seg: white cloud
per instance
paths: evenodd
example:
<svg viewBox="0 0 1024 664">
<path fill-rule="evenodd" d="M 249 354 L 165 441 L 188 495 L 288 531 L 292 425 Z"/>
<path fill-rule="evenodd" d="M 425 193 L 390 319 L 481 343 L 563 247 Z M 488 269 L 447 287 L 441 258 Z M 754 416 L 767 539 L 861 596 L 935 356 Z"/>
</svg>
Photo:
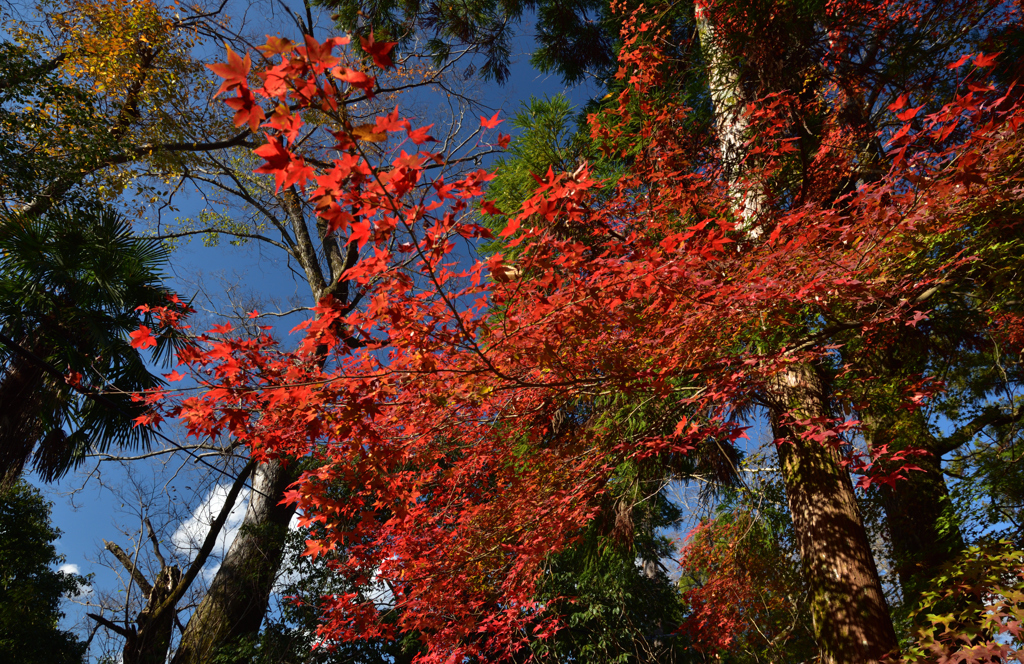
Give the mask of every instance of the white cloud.
<svg viewBox="0 0 1024 664">
<path fill-rule="evenodd" d="M 226 484 L 214 487 L 186 521 L 180 525 L 171 537 L 172 546 L 194 559 L 208 534 L 212 523 L 220 513 L 225 504 L 231 486 Z M 224 555 L 242 524 L 249 498 L 249 489 L 245 488 L 240 492 L 216 541 L 212 553 L 218 559 Z M 219 566 L 219 562 L 212 562 L 204 567 L 202 575 L 206 581 L 211 580 Z"/>
<path fill-rule="evenodd" d="M 81 569 L 79 565 L 70 563 L 65 563 L 58 567 L 58 572 L 75 575 L 81 575 Z M 82 597 L 87 597 L 92 596 L 94 592 L 92 586 L 88 585 L 80 587 L 79 592 L 77 596 Z"/>
</svg>

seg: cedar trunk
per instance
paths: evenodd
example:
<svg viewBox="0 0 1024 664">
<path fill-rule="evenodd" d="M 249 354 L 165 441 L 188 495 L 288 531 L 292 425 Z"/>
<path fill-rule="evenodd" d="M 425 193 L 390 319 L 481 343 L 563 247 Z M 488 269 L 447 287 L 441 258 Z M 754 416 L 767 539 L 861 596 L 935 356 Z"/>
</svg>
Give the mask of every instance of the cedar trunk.
<svg viewBox="0 0 1024 664">
<path fill-rule="evenodd" d="M 805 437 L 805 429 L 791 422 L 829 416 L 821 378 L 811 366 L 803 365 L 786 370 L 767 388 L 765 396 L 772 408 L 771 421 L 778 447 L 781 468 L 805 578 L 811 593 L 811 613 L 822 664 L 870 664 L 899 647 L 848 472 L 840 464 L 839 450 Z M 701 45 L 708 67 L 708 78 L 719 146 L 731 201 L 741 224 L 737 225 L 753 243 L 760 239 L 759 217 L 764 210 L 764 192 L 759 182 L 741 177 L 743 169 L 747 168 L 745 149 L 750 127 L 744 112 L 745 101 L 741 81 L 741 65 L 727 53 L 701 4 L 697 5 L 696 21 Z"/>
<path fill-rule="evenodd" d="M 906 477 L 889 486 L 880 486 L 879 492 L 887 523 L 895 566 L 906 605 L 914 604 L 929 581 L 937 575 L 942 566 L 954 559 L 965 547 L 941 468 L 941 455 L 934 449 L 936 441 L 929 432 L 923 413 L 877 409 L 870 403 L 862 414 L 866 427 L 865 433 L 869 447 L 874 450 L 886 444 L 891 452 L 914 448 L 922 452 L 904 461 L 921 469 L 907 472 Z"/>
<path fill-rule="evenodd" d="M 264 617 L 287 537 L 288 524 L 295 512 L 295 506 L 280 504 L 285 490 L 295 479 L 295 473 L 276 460 L 258 465 L 253 477 L 253 490 L 242 526 L 232 543 L 210 587 L 188 622 L 172 664 L 204 664 L 211 661 L 220 649 L 244 637 L 257 635 Z"/>
<path fill-rule="evenodd" d="M 792 421 L 828 417 L 821 379 L 811 367 L 803 366 L 786 371 L 772 388 L 772 427 L 777 441 L 781 468 L 805 577 L 811 592 L 811 611 L 815 634 L 822 651 L 821 662 L 831 664 L 865 664 L 878 662 L 883 655 L 896 650 L 898 644 L 848 472 L 840 464 L 841 455 L 837 448 L 807 438 L 808 430 Z"/>
</svg>

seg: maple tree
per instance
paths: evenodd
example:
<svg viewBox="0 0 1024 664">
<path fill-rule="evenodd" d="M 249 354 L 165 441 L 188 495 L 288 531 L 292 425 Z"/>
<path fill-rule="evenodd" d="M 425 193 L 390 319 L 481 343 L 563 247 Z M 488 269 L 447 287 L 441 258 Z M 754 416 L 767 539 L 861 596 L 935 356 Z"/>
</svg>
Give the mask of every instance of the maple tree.
<svg viewBox="0 0 1024 664">
<path fill-rule="evenodd" d="M 954 295 L 1007 247 L 996 240 L 1019 232 L 1018 130 L 1022 121 L 1016 88 L 987 76 L 995 58 L 975 52 L 936 63 L 928 72 L 950 82 L 947 97 L 923 99 L 920 80 L 898 78 L 871 89 L 859 44 L 864 33 L 897 44 L 901 25 L 937 15 L 911 5 L 829 4 L 823 11 L 828 45 L 782 50 L 803 64 L 779 73 L 777 40 L 765 39 L 745 54 L 752 66 L 715 69 L 737 45 L 715 35 L 798 35 L 818 31 L 817 22 L 786 6 L 776 14 L 725 3 L 714 7 L 710 80 L 744 103 L 715 97 L 717 133 L 694 131 L 685 106 L 647 96 L 672 70 L 657 50 L 659 27 L 636 12 L 627 19 L 617 109 L 590 119 L 593 137 L 611 153 L 630 157 L 630 168 L 607 195 L 585 165 L 573 172 L 538 175 L 538 188 L 499 234 L 516 253 L 514 265 L 498 252 L 470 267 L 458 264 L 456 238 L 488 238 L 487 229 L 461 216 L 489 176 L 482 170 L 448 182 L 429 166 L 445 159 L 419 146 L 417 130 L 396 112 L 378 117 L 371 131 L 409 141 L 390 165 L 372 166 L 352 129 L 337 131 L 334 164 L 312 165 L 291 149 L 305 114 L 331 108 L 371 87 L 370 75 L 341 65 L 331 52 L 342 40 L 279 47 L 281 62 L 261 72 L 261 87 L 231 73 L 224 86 L 240 122 L 259 121 L 258 100 L 280 105 L 260 126 L 270 141 L 259 153 L 278 187 L 297 186 L 346 245 L 373 250 L 343 272 L 349 281 L 375 285 L 363 308 L 322 298 L 297 350 L 285 352 L 270 338 L 201 337 L 207 348 L 180 356 L 210 388 L 200 395 L 170 400 L 163 413 L 178 416 L 195 436 L 229 432 L 250 447 L 255 460 L 311 456 L 321 463 L 287 495 L 324 534 L 308 541 L 307 554 L 344 551 L 333 563 L 354 579 L 387 581 L 401 612 L 396 624 L 382 621 L 379 607 L 353 593 L 331 598 L 324 607 L 323 642 L 421 633 L 425 661 L 507 657 L 559 627 L 535 597 L 544 561 L 580 537 L 599 509 L 619 463 L 651 460 L 667 468 L 708 441 L 733 446 L 746 428 L 735 413 L 755 407 L 770 411 L 808 584 L 816 637 L 829 661 L 876 661 L 896 644 L 844 464 L 859 469 L 862 485 L 906 482 L 914 450 L 872 444 L 869 468 L 846 444 L 860 425 L 832 407 L 889 391 L 888 411 L 913 411 L 936 397 L 937 384 L 921 371 L 879 378 L 857 349 L 944 313 L 935 294 Z M 621 397 L 662 405 L 670 426 L 626 436 L 602 411 Z M 1011 340 L 1020 332 L 1014 283 L 1000 283 L 977 328 Z M 1018 20 L 1012 7 L 979 14 L 966 5 L 947 3 L 940 19 L 946 27 L 965 23 L 980 31 Z M 860 591 L 871 591 L 869 620 L 822 604 Z M 554 437 L 559 412 L 579 413 L 578 425 Z M 827 575 L 845 565 L 857 572 L 831 587 Z M 782 74 L 817 76 L 799 87 Z M 855 106 L 885 122 L 867 126 Z M 348 489 L 344 502 L 330 497 L 338 484 Z M 567 226 L 586 237 L 585 243 L 559 230 Z M 626 129 L 641 140 L 623 148 Z M 1020 347 L 1002 345 L 1003 356 L 1016 356 Z M 769 84 L 758 87 L 746 78 L 757 74 Z"/>
<path fill-rule="evenodd" d="M 755 500 L 734 495 L 722 503 L 711 518 L 704 521 L 690 532 L 681 552 L 680 569 L 680 586 L 689 609 L 681 630 L 691 635 L 696 650 L 732 661 L 771 661 L 794 657 L 810 658 L 816 653 L 808 609 L 803 600 L 807 589 L 800 579 L 791 523 L 787 514 L 763 500 L 764 496 L 779 500 L 782 486 L 762 486 Z"/>
<path fill-rule="evenodd" d="M 34 213 L 86 198 L 117 202 L 141 214 L 148 203 L 156 214 L 160 241 L 202 236 L 210 245 L 226 235 L 233 243 L 254 242 L 282 250 L 302 267 L 314 301 L 330 293 L 342 300 L 358 301 L 365 294 L 339 278 L 360 251 L 337 243 L 328 225 L 310 215 L 312 208 L 291 186 L 276 189 L 252 173 L 252 151 L 262 140 L 252 132 L 263 116 L 236 123 L 240 109 L 206 104 L 218 85 L 210 82 L 200 48 L 206 39 L 223 37 L 234 30 L 220 11 L 147 2 L 71 2 L 40 2 L 33 20 L 6 21 L 13 42 L 5 43 L 0 89 L 3 156 L 3 207 Z M 246 524 L 185 631 L 175 655 L 179 661 L 204 657 L 231 640 L 255 633 L 263 619 L 294 507 L 277 505 L 285 487 L 295 479 L 292 468 L 270 463 L 256 467 Z M 306 133 L 303 154 L 314 162 L 323 154 L 321 137 L 345 127 L 370 151 L 384 150 L 382 134 L 373 131 L 373 110 L 391 102 L 398 91 L 429 85 L 445 88 L 444 69 L 419 67 L 406 56 L 407 67 L 378 75 L 376 83 L 356 69 L 364 56 L 384 68 L 393 65 L 390 44 L 366 36 L 360 54 L 349 54 L 350 76 L 370 93 L 318 118 L 319 137 Z M 104 627 L 126 639 L 124 658 L 163 661 L 172 642 L 173 618 L 189 606 L 181 590 L 196 577 L 189 566 L 175 578 L 161 559 L 153 574 L 174 587 L 142 603 L 135 626 Z M 176 210 L 175 194 L 194 183 L 207 206 L 197 216 L 168 224 L 160 214 Z M 139 351 L 166 340 L 151 323 L 130 337 Z M 102 439 L 94 448 L 75 446 L 76 461 L 86 452 L 103 456 L 113 439 Z M 219 448 L 227 466 L 239 445 L 227 440 Z M 145 438 L 150 428 L 132 429 L 124 417 L 114 417 L 135 438 Z M 249 55 L 229 59 L 225 71 L 251 61 Z M 413 140 L 433 140 L 429 127 L 420 127 Z M 311 35 L 315 24 L 298 20 L 296 28 Z M 172 443 L 164 450 L 146 450 L 154 455 L 183 450 Z M 234 35 L 229 42 L 242 50 L 248 43 Z M 153 578 L 144 587 L 160 589 L 164 584 Z M 132 414 L 145 404 L 130 403 Z M 90 385 L 96 377 L 85 371 Z"/>
</svg>

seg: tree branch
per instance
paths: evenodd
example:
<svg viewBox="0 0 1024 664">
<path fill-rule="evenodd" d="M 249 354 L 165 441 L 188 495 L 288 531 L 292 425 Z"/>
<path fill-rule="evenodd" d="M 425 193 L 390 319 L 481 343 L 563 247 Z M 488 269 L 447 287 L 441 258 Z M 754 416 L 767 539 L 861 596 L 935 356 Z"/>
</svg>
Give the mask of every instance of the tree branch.
<svg viewBox="0 0 1024 664">
<path fill-rule="evenodd" d="M 211 525 L 208 533 L 195 559 L 175 587 L 164 601 L 158 607 L 154 607 L 152 612 L 153 620 L 166 611 L 172 610 L 194 580 L 205 564 L 226 521 L 246 481 L 255 467 L 256 463 L 250 460 L 236 478 L 227 495 L 222 509 Z"/>
<path fill-rule="evenodd" d="M 1017 404 L 1008 412 L 997 406 L 990 406 L 985 409 L 968 423 L 948 436 L 936 440 L 932 448 L 939 456 L 952 452 L 968 442 L 985 428 L 991 426 L 1000 426 L 1014 423 L 1020 420 L 1024 414 L 1024 404 Z"/>
<path fill-rule="evenodd" d="M 144 576 L 138 569 L 132 560 L 116 543 L 103 540 L 106 549 L 116 557 L 130 574 L 133 579 L 147 597 L 152 593 L 152 586 Z"/>
<path fill-rule="evenodd" d="M 91 613 L 87 613 L 86 615 L 101 625 L 114 632 L 124 638 L 128 638 L 130 634 L 130 631 L 118 625 L 99 615 Z"/>
<path fill-rule="evenodd" d="M 161 553 L 158 540 L 155 534 L 155 531 L 147 515 L 143 520 L 148 531 L 149 537 L 151 541 L 155 556 L 157 557 L 162 569 L 167 567 L 166 562 Z"/>
</svg>

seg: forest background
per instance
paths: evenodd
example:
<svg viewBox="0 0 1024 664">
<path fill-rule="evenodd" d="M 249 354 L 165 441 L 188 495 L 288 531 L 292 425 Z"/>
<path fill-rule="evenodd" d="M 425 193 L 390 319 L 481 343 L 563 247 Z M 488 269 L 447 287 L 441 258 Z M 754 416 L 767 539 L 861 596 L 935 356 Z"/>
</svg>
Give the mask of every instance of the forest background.
<svg viewBox="0 0 1024 664">
<path fill-rule="evenodd" d="M 254 661 L 542 658 L 554 661 L 786 660 L 872 661 L 901 644 L 906 656 L 982 661 L 1012 656 L 1019 630 L 1018 285 L 1019 182 L 1015 69 L 989 53 L 1016 49 L 1020 9 L 1014 4 L 871 5 L 861 23 L 845 5 L 600 6 L 522 5 L 332 7 L 359 47 L 327 42 L 326 19 L 312 7 L 275 9 L 295 25 L 295 45 L 270 39 L 263 52 L 306 63 L 250 80 L 248 58 L 264 38 L 249 38 L 226 9 L 99 3 L 10 12 L 3 81 L 7 284 L 5 395 L 11 404 L 4 449 L 9 484 L 28 462 L 44 480 L 102 458 L 81 484 L 110 488 L 133 517 L 104 549 L 123 579 L 119 594 L 94 583 L 86 622 L 96 657 L 140 661 Z M 167 250 L 189 237 L 247 242 L 281 253 L 310 300 L 286 296 L 309 335 L 295 349 L 277 351 L 258 327 L 274 304 L 252 280 L 192 300 L 191 326 L 213 332 L 190 346 L 182 301 L 154 300 Z M 534 101 L 508 136 L 463 86 L 477 74 L 504 80 L 511 31 L 529 8 L 541 24 L 535 63 L 569 81 L 595 80 L 590 127 L 582 132 L 564 100 Z M 152 415 L 127 394 L 154 385 L 137 351 L 153 346 L 188 361 L 210 388 L 201 411 L 188 399 Z M 722 338 L 725 320 L 682 316 L 708 299 L 760 333 Z M 295 510 L 277 501 L 305 469 L 303 534 L 288 537 Z M 395 200 L 409 196 L 408 214 L 421 215 L 431 189 L 441 195 L 434 227 L 415 215 L 400 234 Z M 225 505 L 248 501 L 247 511 L 218 568 L 209 565 L 232 517 Z M 704 294 L 661 261 L 688 246 Z M 365 376 L 404 372 L 434 380 L 428 388 L 410 381 L 368 391 Z M 302 385 L 346 383 L 348 393 L 323 389 L 310 411 L 293 408 Z M 482 166 L 506 149 L 483 203 L 465 207 L 457 199 L 481 198 Z M 112 208 L 158 238 L 161 245 L 125 237 Z M 266 610 L 272 597 L 303 595 L 307 606 Z M 284 570 L 281 552 L 295 545 L 313 557 Z M 585 293 L 591 305 L 549 307 L 565 292 Z M 182 416 L 184 430 L 148 433 L 166 415 Z M 473 385 L 439 377 L 438 364 L 477 378 Z M 334 202 L 300 196 L 312 177 Z M 135 261 L 114 277 L 98 268 L 123 264 L 101 248 Z M 618 284 L 672 282 L 661 294 Z M 686 508 L 686 544 L 663 537 L 680 527 Z M 211 101 L 217 91 L 235 94 L 229 111 Z M 811 236 L 829 247 L 828 259 L 808 251 Z M 526 301 L 543 312 L 526 320 L 515 307 Z M 376 339 L 372 331 L 386 313 L 393 328 Z M 82 219 L 108 236 L 80 237 Z M 260 389 L 239 391 L 239 374 L 258 381 Z M 205 509 L 213 528 L 186 525 Z M 676 327 L 649 325 L 657 308 Z M 665 292 L 687 292 L 686 302 L 664 303 Z M 315 82 L 329 71 L 347 88 Z M 389 423 L 379 406 L 406 415 Z M 693 505 L 671 490 L 692 488 Z"/>
</svg>

